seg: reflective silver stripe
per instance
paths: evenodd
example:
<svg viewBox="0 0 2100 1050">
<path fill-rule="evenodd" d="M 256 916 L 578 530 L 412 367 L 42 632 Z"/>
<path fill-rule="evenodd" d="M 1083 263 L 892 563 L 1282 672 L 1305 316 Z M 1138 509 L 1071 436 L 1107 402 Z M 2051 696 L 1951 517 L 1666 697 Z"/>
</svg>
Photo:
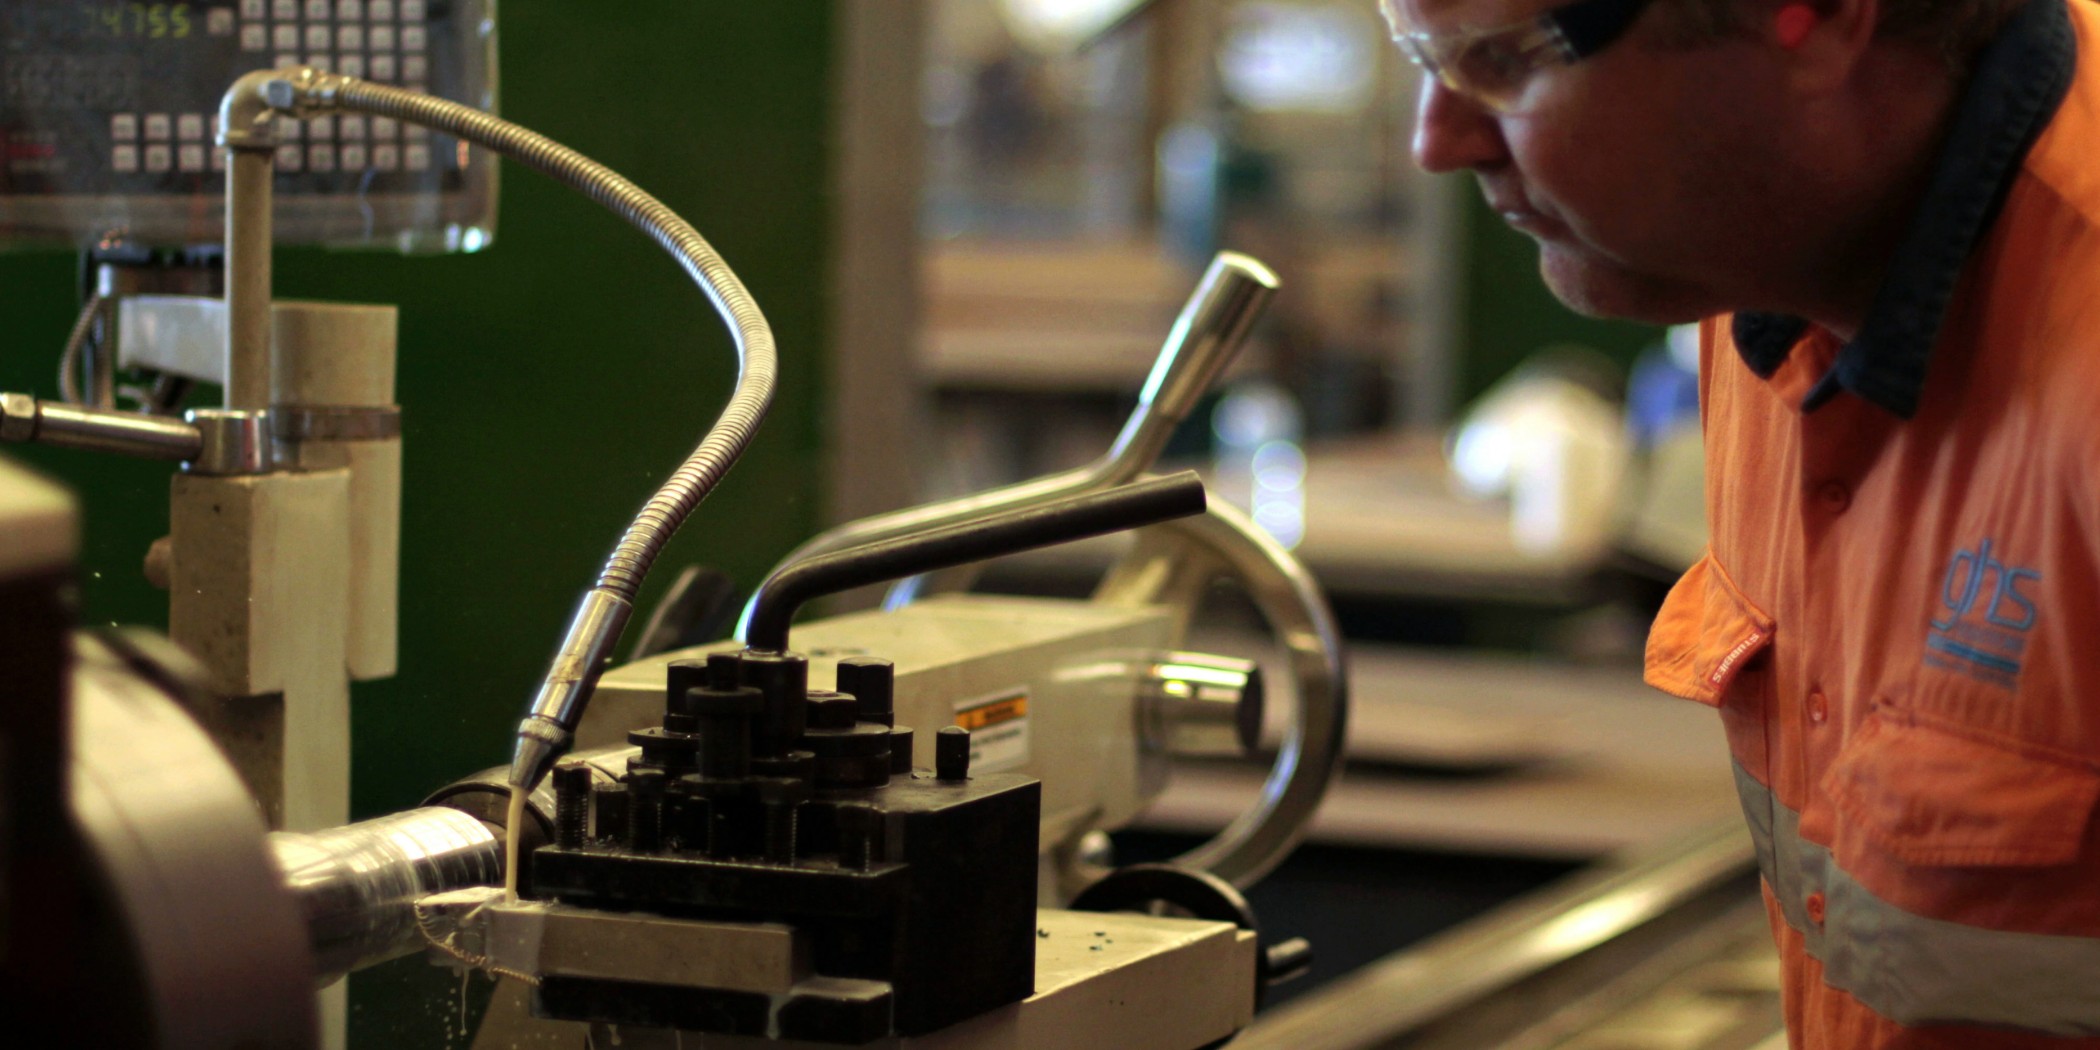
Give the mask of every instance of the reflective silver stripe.
<svg viewBox="0 0 2100 1050">
<path fill-rule="evenodd" d="M 1822 962 L 1825 982 L 1848 993 L 1878 1014 L 1902 1025 L 1953 1024 L 2000 1026 L 2065 1037 L 2100 1035 L 2100 938 L 1994 931 L 1913 914 L 1875 896 L 1836 865 L 1828 849 L 1801 838 L 1799 814 L 1779 803 L 1768 789 L 1735 764 L 1735 780 L 1765 878 L 1788 924 L 1803 936 L 1808 953 Z M 1820 926 L 1808 919 L 1805 903 L 1810 894 L 1823 894 L 1825 919 Z"/>
</svg>

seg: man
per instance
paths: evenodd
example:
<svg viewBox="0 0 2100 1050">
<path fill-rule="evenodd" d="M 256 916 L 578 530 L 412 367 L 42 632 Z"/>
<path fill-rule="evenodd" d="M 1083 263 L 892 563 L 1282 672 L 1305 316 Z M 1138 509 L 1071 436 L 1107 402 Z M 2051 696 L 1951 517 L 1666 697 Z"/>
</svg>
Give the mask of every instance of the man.
<svg viewBox="0 0 2100 1050">
<path fill-rule="evenodd" d="M 1386 0 L 1397 42 L 1427 69 L 1414 153 L 1431 171 L 1472 170 L 1496 211 L 1540 243 L 1542 275 L 1561 299 L 1582 312 L 1701 325 L 1711 551 L 1674 589 L 1651 634 L 1646 677 L 1665 691 L 1719 708 L 1762 869 L 1795 1047 L 2100 1047 L 2100 567 L 2100 5 L 2091 0 L 1576 0 Z"/>
</svg>

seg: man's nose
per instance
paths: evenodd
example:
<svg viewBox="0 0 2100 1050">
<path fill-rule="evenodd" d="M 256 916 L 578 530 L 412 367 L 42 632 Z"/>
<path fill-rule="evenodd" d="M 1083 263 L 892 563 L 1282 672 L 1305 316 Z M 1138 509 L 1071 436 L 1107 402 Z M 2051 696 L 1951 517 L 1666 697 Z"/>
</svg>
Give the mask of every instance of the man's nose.
<svg viewBox="0 0 2100 1050">
<path fill-rule="evenodd" d="M 1435 173 L 1492 168 L 1507 160 L 1507 148 L 1493 113 L 1482 104 L 1449 89 L 1436 76 L 1425 76 L 1418 102 L 1417 121 L 1412 141 L 1413 160 L 1424 170 Z"/>
</svg>

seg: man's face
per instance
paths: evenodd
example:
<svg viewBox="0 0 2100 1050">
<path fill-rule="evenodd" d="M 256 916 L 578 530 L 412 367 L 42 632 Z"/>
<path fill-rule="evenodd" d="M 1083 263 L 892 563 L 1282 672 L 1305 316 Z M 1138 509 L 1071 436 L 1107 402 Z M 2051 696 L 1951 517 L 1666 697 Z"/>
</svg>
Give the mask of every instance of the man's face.
<svg viewBox="0 0 2100 1050">
<path fill-rule="evenodd" d="M 1764 150 L 1773 144 L 1770 68 L 1747 42 L 1684 46 L 1660 43 L 1672 13 L 1656 0 L 1617 41 L 1574 63 L 1549 62 L 1528 75 L 1509 113 L 1500 113 L 1425 76 L 1412 150 L 1419 166 L 1434 172 L 1472 170 L 1493 210 L 1540 245 L 1542 275 L 1557 297 L 1578 312 L 1671 324 L 1742 306 L 1757 293 L 1754 262 L 1764 242 L 1758 223 L 1786 225 L 1787 216 L 1753 213 L 1774 199 Z M 1553 7 L 1560 0 L 1402 0 L 1398 7 L 1409 30 L 1433 33 L 1518 25 Z"/>
</svg>

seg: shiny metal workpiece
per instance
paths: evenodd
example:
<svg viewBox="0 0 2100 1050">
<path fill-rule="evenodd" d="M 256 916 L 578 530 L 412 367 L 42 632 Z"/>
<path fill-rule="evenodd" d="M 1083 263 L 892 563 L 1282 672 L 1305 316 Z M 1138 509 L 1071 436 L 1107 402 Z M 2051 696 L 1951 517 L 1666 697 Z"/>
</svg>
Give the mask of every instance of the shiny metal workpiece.
<svg viewBox="0 0 2100 1050">
<path fill-rule="evenodd" d="M 269 847 L 304 917 L 313 950 L 315 983 L 325 986 L 350 971 L 412 953 L 424 944 L 414 905 L 423 896 L 474 886 L 491 886 L 501 881 L 502 843 L 495 829 L 461 810 L 440 806 L 421 808 L 320 832 L 276 832 L 269 836 Z"/>
</svg>

